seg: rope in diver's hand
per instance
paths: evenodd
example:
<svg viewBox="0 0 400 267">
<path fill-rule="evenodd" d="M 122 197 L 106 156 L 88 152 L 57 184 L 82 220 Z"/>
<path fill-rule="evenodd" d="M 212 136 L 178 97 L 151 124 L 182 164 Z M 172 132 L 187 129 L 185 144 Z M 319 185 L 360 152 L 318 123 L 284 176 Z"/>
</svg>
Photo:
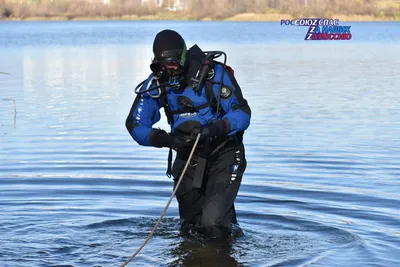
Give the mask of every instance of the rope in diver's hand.
<svg viewBox="0 0 400 267">
<path fill-rule="evenodd" d="M 187 161 L 181 174 L 170 198 L 163 212 L 155 225 L 149 235 L 145 240 L 141 246 L 131 256 L 126 262 L 121 265 L 121 267 L 125 267 L 141 250 L 147 243 L 157 228 L 165 214 L 181 182 L 190 163 L 192 157 L 199 141 L 201 136 L 202 135 L 198 134 L 194 144 Z"/>
</svg>

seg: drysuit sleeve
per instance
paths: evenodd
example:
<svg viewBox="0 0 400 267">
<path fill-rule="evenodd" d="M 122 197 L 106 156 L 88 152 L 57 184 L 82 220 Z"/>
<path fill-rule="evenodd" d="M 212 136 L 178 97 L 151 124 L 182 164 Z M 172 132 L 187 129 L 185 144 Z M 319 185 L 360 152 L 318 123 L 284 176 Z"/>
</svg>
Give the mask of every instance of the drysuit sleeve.
<svg viewBox="0 0 400 267">
<path fill-rule="evenodd" d="M 133 103 L 125 123 L 128 131 L 132 137 L 139 145 L 146 146 L 154 146 L 152 141 L 152 137 L 158 129 L 154 129 L 151 127 L 161 119 L 159 110 L 161 106 L 158 100 L 151 97 L 146 93 L 142 93 L 137 95 Z M 142 88 L 147 88 L 148 83 L 152 81 L 150 76 L 144 84 Z M 153 93 L 152 91 L 149 93 Z"/>
<path fill-rule="evenodd" d="M 223 85 L 221 89 L 220 104 L 224 110 L 226 114 L 221 118 L 227 121 L 228 127 L 228 135 L 233 135 L 239 132 L 245 131 L 249 127 L 251 118 L 251 110 L 246 99 L 245 99 L 243 95 L 240 87 L 233 74 L 229 69 L 224 69 L 225 73 L 223 79 Z M 220 84 L 215 84 L 213 88 L 216 97 L 218 100 L 218 95 Z M 219 65 L 220 69 L 217 73 L 222 74 L 223 69 L 222 65 Z M 215 80 L 218 81 L 221 77 L 216 76 Z"/>
</svg>

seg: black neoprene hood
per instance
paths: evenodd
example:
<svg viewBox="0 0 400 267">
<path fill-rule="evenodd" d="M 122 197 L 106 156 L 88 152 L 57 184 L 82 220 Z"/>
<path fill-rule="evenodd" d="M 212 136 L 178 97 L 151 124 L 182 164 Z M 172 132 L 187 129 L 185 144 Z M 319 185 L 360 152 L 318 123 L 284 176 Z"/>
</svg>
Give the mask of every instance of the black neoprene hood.
<svg viewBox="0 0 400 267">
<path fill-rule="evenodd" d="M 180 63 L 184 63 L 186 56 L 186 44 L 184 40 L 181 35 L 177 32 L 172 30 L 167 29 L 158 33 L 155 38 L 153 44 L 153 51 L 156 61 L 160 62 L 165 61 L 179 61 Z"/>
</svg>

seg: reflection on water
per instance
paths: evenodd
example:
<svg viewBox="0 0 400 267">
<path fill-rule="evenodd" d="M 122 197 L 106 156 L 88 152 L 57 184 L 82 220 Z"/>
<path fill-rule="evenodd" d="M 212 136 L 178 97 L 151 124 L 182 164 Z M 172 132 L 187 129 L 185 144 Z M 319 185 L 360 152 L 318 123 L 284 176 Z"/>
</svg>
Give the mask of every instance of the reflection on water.
<svg viewBox="0 0 400 267">
<path fill-rule="evenodd" d="M 280 27 L 269 23 L 167 23 L 152 22 L 108 23 L 43 23 L 2 24 L 0 39 L 7 37 L 8 43 L 0 42 L 1 71 L 11 75 L 0 75 L 0 191 L 0 266 L 103 266 L 119 266 L 143 243 L 161 214 L 172 191 L 172 181 L 165 176 L 168 150 L 140 147 L 134 143 L 125 128 L 125 120 L 134 98 L 133 88 L 149 75 L 149 66 L 152 55 L 151 39 L 148 34 L 168 26 L 180 30 L 188 40 L 188 46 L 197 43 L 205 50 L 224 50 L 253 112 L 252 123 L 245 136 L 248 167 L 237 199 L 236 210 L 244 235 L 225 243 L 209 243 L 180 234 L 176 200 L 172 203 L 165 218 L 153 237 L 130 265 L 157 266 L 346 266 L 351 262 L 353 266 L 400 266 L 399 250 L 400 126 L 398 67 L 400 59 L 397 55 L 399 40 L 390 35 L 378 41 L 367 38 L 368 29 L 381 28 L 381 24 L 355 25 L 354 42 L 343 43 L 321 42 L 312 44 L 296 40 L 297 36 L 305 37 L 303 31 L 293 27 L 283 36 Z M 389 32 L 398 32 L 397 24 L 385 24 Z M 163 118 L 155 127 L 168 128 L 162 111 Z M 221 39 L 210 38 L 209 31 L 221 33 Z M 241 37 L 244 32 L 255 39 Z"/>
<path fill-rule="evenodd" d="M 225 242 L 221 241 L 214 243 L 200 242 L 195 240 L 185 239 L 172 249 L 171 254 L 171 258 L 175 260 L 167 265 L 170 266 L 243 266 L 232 255 L 232 243 L 228 241 Z"/>
</svg>

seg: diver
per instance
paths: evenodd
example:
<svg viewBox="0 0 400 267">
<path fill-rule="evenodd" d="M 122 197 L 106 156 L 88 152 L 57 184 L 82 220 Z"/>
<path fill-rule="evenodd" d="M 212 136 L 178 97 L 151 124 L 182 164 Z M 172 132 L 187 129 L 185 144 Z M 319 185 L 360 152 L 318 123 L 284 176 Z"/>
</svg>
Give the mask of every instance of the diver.
<svg viewBox="0 0 400 267">
<path fill-rule="evenodd" d="M 234 71 L 226 63 L 226 54 L 221 51 L 203 51 L 195 44 L 188 50 L 185 41 L 178 32 L 167 29 L 156 34 L 153 44 L 154 58 L 150 65 L 151 73 L 148 78 L 139 84 L 135 90 L 137 94 L 126 120 L 126 127 L 132 137 L 139 145 L 160 148 L 169 148 L 167 175 L 174 177 L 174 187 L 185 165 L 196 138 L 200 134 L 199 142 L 188 168 L 176 193 L 182 230 L 194 229 L 204 238 L 223 239 L 232 236 L 232 224 L 237 224 L 234 202 L 247 164 L 243 139 L 244 132 L 250 126 L 251 110 L 234 76 Z M 163 108 L 170 127 L 170 132 L 152 127 L 161 119 L 160 108 Z M 172 150 L 177 153 L 172 165 Z M 224 62 L 215 60 L 224 54 Z"/>
</svg>

